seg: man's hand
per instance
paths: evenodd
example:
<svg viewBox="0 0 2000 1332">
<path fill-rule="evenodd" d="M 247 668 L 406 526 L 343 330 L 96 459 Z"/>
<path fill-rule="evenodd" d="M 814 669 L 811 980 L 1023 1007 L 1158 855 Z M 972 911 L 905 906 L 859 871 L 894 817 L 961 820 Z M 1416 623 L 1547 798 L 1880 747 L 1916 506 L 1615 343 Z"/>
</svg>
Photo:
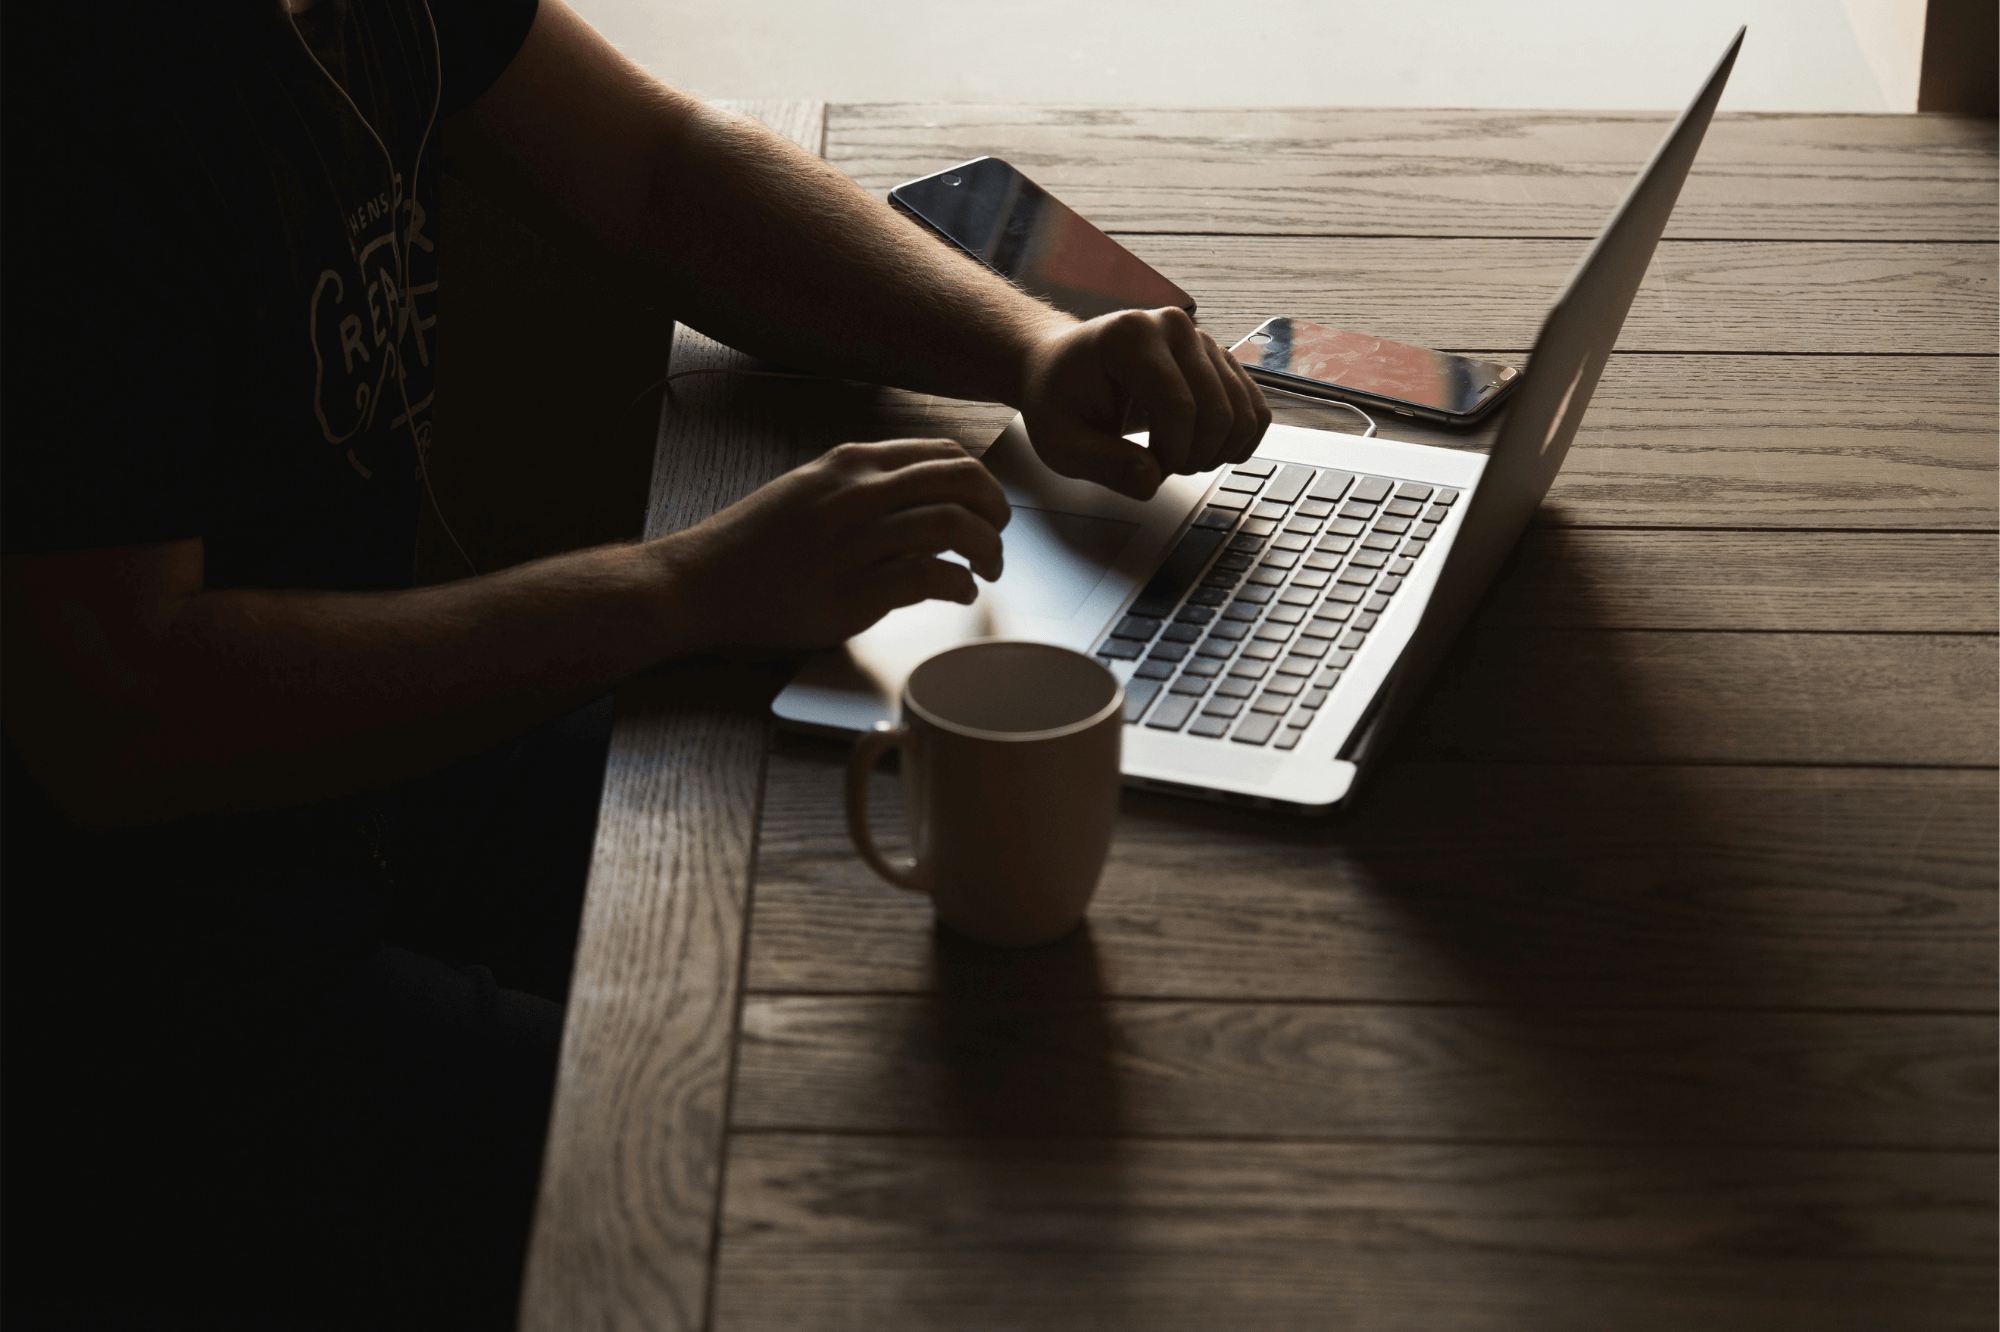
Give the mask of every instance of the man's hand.
<svg viewBox="0 0 2000 1332">
<path fill-rule="evenodd" d="M 1094 481 L 1139 500 L 1151 497 L 1167 474 L 1193 474 L 1251 457 L 1271 420 L 1270 410 L 1248 373 L 1181 309 L 1171 307 L 1149 311 L 1122 311 L 1079 324 L 1055 325 L 1031 339 L 1027 353 L 1020 406 L 1030 436 L 1044 461 L 1060 474 Z M 1149 430 L 1149 446 L 1142 448 L 1122 438 L 1125 431 Z"/>
<path fill-rule="evenodd" d="M 872 444 L 846 444 L 780 478 L 694 528 L 662 539 L 663 552 L 678 566 L 693 622 L 718 646 L 782 649 L 830 646 L 862 631 L 893 609 L 931 598 L 971 603 L 977 588 L 967 568 L 935 557 L 955 550 L 988 582 L 1001 576 L 1001 532 L 1012 513 L 1003 492 L 983 466 L 951 440 L 899 440 Z"/>
</svg>

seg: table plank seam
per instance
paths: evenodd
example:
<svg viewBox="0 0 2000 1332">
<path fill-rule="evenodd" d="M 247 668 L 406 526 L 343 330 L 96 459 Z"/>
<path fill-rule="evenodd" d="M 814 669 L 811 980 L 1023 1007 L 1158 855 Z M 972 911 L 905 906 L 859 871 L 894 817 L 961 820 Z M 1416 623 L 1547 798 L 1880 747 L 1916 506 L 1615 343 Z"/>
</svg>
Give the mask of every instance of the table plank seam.
<svg viewBox="0 0 2000 1332">
<path fill-rule="evenodd" d="M 1224 1007 L 1293 1007 L 1297 1008 L 1404 1009 L 1524 1013 L 1555 1012 L 1620 1013 L 1806 1014 L 1896 1018 L 1927 1017 L 1986 1019 L 2000 1017 L 2000 1004 L 1983 1008 L 1741 1004 L 1626 1004 L 1539 1002 L 1506 1003 L 1485 1001 L 1364 998 L 1330 998 L 1322 996 L 1219 996 L 1204 994 L 1122 993 L 1115 995 L 1074 995 L 1043 998 L 1012 997 L 987 1001 L 997 1007 L 1092 1007 L 1113 1001 L 1121 1005 L 1162 1004 L 1196 1004 Z M 745 993 L 759 998 L 932 999 L 941 997 L 937 990 L 865 989 L 750 988 Z"/>
<path fill-rule="evenodd" d="M 1141 1130 L 1123 1130 L 1107 1134 L 1032 1135 L 983 1137 L 978 1141 L 1044 1144 L 1096 1142 L 1305 1145 L 1335 1145 L 1403 1147 L 1575 1148 L 1681 1152 L 1692 1146 L 1741 1152 L 1816 1154 L 1822 1153 L 1957 1156 L 1985 1159 L 2000 1156 L 2000 1147 L 1977 1145 L 1820 1141 L 1794 1145 L 1758 1139 L 1701 1138 L 1650 1143 L 1624 1138 L 1495 1138 L 1472 1136 L 1413 1135 L 1409 1136 L 1330 1134 L 1310 1135 L 1171 1133 Z M 967 1142 L 967 1136 L 930 1130 L 858 1129 L 839 1126 L 730 1126 L 730 1136 L 775 1138 L 820 1137 L 857 1140 Z"/>
</svg>

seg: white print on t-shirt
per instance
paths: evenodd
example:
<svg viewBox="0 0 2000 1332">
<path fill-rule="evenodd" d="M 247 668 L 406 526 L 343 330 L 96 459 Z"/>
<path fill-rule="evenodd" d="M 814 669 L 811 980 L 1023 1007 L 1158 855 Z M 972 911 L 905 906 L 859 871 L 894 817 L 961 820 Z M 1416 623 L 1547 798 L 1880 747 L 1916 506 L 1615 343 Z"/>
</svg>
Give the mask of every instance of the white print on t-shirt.
<svg viewBox="0 0 2000 1332">
<path fill-rule="evenodd" d="M 401 202 L 406 263 L 398 265 L 394 232 L 387 226 L 361 244 L 365 230 L 387 221 L 394 210 L 383 194 L 344 214 L 351 234 L 359 244 L 347 274 L 330 267 L 320 274 L 309 305 L 309 331 L 315 358 L 314 411 L 328 443 L 348 446 L 348 463 L 365 479 L 374 472 L 356 452 L 356 437 L 371 433 L 384 406 L 393 410 L 386 434 L 411 428 L 420 461 L 431 436 L 432 350 L 428 332 L 436 323 L 435 249 L 425 232 L 426 210 L 415 198 Z M 398 268 L 425 280 L 399 284 Z"/>
</svg>

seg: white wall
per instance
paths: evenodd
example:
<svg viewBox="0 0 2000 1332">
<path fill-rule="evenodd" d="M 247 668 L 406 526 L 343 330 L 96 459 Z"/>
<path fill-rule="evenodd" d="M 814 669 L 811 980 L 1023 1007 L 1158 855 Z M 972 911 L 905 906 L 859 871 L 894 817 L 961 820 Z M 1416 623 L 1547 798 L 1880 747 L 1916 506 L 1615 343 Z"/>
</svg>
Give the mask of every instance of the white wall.
<svg viewBox="0 0 2000 1332">
<path fill-rule="evenodd" d="M 644 66 L 670 81 L 711 97 L 807 97 L 838 101 L 1078 102 L 1135 105 L 1340 105 L 1669 109 L 1682 106 L 1740 22 L 1751 30 L 1723 106 L 1737 110 L 1882 111 L 1891 105 L 1848 16 L 1922 5 L 1922 0 L 1679 0 L 1667 5 L 1629 0 L 1426 0 L 1420 4 L 1349 0 L 1273 0 L 1233 8 L 1204 0 L 765 0 L 571 0 L 584 15 Z"/>
</svg>

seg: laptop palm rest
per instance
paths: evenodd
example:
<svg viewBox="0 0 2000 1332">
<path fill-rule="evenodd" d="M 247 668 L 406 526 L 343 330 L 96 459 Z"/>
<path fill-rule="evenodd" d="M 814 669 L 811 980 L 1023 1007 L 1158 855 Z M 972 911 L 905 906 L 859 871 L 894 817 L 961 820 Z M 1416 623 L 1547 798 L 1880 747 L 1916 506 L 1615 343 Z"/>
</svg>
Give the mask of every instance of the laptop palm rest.
<svg viewBox="0 0 2000 1332">
<path fill-rule="evenodd" d="M 917 664 L 937 651 L 974 638 L 1003 637 L 1049 642 L 1086 652 L 1158 565 L 1212 483 L 1215 474 L 1168 478 L 1151 501 L 1133 501 L 1095 484 L 1063 477 L 1041 463 L 1018 416 L 983 457 L 1014 509 L 1003 534 L 1004 576 L 994 584 L 979 583 L 979 598 L 970 606 L 933 601 L 899 609 L 845 644 L 816 655 L 773 703 L 774 714 L 791 727 L 852 734 L 892 716 L 904 681 Z"/>
</svg>

